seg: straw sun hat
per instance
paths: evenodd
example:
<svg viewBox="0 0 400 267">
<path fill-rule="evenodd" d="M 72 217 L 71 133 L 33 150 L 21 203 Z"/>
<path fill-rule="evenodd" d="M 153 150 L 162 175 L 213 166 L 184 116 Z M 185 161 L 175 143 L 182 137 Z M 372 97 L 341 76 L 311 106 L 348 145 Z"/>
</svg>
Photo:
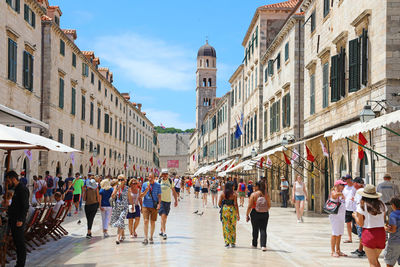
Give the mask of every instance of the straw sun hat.
<svg viewBox="0 0 400 267">
<path fill-rule="evenodd" d="M 362 191 L 356 192 L 360 195 L 367 198 L 378 198 L 382 196 L 382 194 L 377 192 L 375 186 L 370 184 L 367 184 L 364 188 L 364 190 Z"/>
<path fill-rule="evenodd" d="M 109 179 L 104 179 L 106 180 L 101 181 L 101 188 L 105 190 L 109 190 L 111 188 L 111 184 Z"/>
</svg>

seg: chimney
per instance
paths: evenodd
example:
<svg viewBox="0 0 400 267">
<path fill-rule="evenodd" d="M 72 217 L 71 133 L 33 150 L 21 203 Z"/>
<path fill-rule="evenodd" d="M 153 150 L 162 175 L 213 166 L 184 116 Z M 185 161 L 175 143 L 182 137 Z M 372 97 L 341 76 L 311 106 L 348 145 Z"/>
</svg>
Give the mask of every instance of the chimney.
<svg viewBox="0 0 400 267">
<path fill-rule="evenodd" d="M 135 102 L 131 102 L 134 107 L 138 106 L 137 105 Z"/>
<path fill-rule="evenodd" d="M 146 116 L 146 112 L 142 112 L 143 115 Z"/>
<path fill-rule="evenodd" d="M 58 25 L 60 25 L 60 18 L 62 14 L 61 10 L 60 10 L 59 6 L 49 6 L 47 10 L 47 16 L 48 16 Z"/>
<path fill-rule="evenodd" d="M 125 100 L 129 101 L 130 99 L 129 93 L 121 93 L 121 95 Z"/>
<path fill-rule="evenodd" d="M 143 104 L 139 103 L 136 105 L 138 106 L 138 110 L 141 111 L 142 105 Z"/>
<path fill-rule="evenodd" d="M 76 30 L 74 29 L 64 29 L 62 30 L 73 43 L 77 38 Z"/>
</svg>

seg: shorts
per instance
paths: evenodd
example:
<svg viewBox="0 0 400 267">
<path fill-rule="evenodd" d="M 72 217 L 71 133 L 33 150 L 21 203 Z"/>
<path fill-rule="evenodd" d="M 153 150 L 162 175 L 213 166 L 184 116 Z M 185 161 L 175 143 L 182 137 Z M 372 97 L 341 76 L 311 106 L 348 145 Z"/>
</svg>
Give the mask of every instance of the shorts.
<svg viewBox="0 0 400 267">
<path fill-rule="evenodd" d="M 43 196 L 47 197 L 51 197 L 53 194 L 53 190 L 55 189 L 47 189 L 45 195 Z"/>
<path fill-rule="evenodd" d="M 202 188 L 202 193 L 208 193 L 208 188 Z"/>
<path fill-rule="evenodd" d="M 164 214 L 168 216 L 170 211 L 171 202 L 167 202 L 161 201 L 160 210 L 158 212 L 160 216 Z"/>
<path fill-rule="evenodd" d="M 157 209 L 153 208 L 143 207 L 142 212 L 142 213 L 144 220 L 158 221 L 157 220 Z"/>
<path fill-rule="evenodd" d="M 176 193 L 180 193 L 180 188 L 176 187 L 175 188 Z"/>
<path fill-rule="evenodd" d="M 295 200 L 298 201 L 304 201 L 305 200 L 305 196 L 303 195 L 295 195 Z"/>
<path fill-rule="evenodd" d="M 358 236 L 361 240 L 363 228 L 360 226 L 356 225 L 357 233 Z"/>
<path fill-rule="evenodd" d="M 349 223 L 353 221 L 355 219 L 352 217 L 353 211 L 350 211 L 346 210 L 345 219 L 345 223 Z"/>
<path fill-rule="evenodd" d="M 39 191 L 38 190 L 35 194 L 35 198 L 38 199 L 39 199 L 43 198 L 43 194 Z"/>
<path fill-rule="evenodd" d="M 245 192 L 243 191 L 239 191 L 239 197 L 245 197 Z"/>
<path fill-rule="evenodd" d="M 139 217 L 140 217 L 140 207 L 139 205 L 135 205 L 135 212 L 132 213 L 130 212 L 127 213 L 127 217 L 125 218 L 129 219 L 133 219 Z"/>
<path fill-rule="evenodd" d="M 76 203 L 80 201 L 80 194 L 74 194 L 73 197 L 73 202 Z"/>
<path fill-rule="evenodd" d="M 386 238 L 386 233 L 384 227 L 380 227 L 378 228 L 364 228 L 362 232 L 362 237 L 361 239 L 362 245 L 368 248 L 373 249 L 383 249 L 385 248 Z"/>
<path fill-rule="evenodd" d="M 384 260 L 387 265 L 395 266 L 396 262 L 400 265 L 400 244 L 390 244 L 388 243 L 384 252 Z"/>
<path fill-rule="evenodd" d="M 218 190 L 211 190 L 211 194 L 216 195 L 218 194 Z"/>
<path fill-rule="evenodd" d="M 195 187 L 195 192 L 200 192 L 200 187 Z"/>
</svg>

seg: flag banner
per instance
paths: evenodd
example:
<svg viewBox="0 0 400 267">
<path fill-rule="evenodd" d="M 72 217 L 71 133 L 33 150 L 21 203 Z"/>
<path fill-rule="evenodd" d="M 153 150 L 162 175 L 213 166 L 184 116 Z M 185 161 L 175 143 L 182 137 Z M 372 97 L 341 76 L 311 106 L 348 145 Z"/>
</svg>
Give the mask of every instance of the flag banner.
<svg viewBox="0 0 400 267">
<path fill-rule="evenodd" d="M 193 161 L 195 161 L 195 154 L 193 154 Z"/>
<path fill-rule="evenodd" d="M 136 171 L 136 167 L 137 166 L 133 165 L 133 170 Z"/>
<path fill-rule="evenodd" d="M 261 157 L 259 166 L 261 167 L 259 168 L 263 168 L 263 164 L 265 160 L 265 158 L 263 157 Z"/>
<path fill-rule="evenodd" d="M 91 164 L 92 167 L 93 165 L 93 155 L 89 160 Z"/>
<path fill-rule="evenodd" d="M 325 147 L 323 142 L 321 141 L 323 140 L 320 140 L 320 144 L 322 149 L 323 154 L 325 157 L 329 157 L 329 153 L 327 148 Z"/>
<path fill-rule="evenodd" d="M 70 158 L 73 166 L 75 164 L 75 160 L 74 153 L 73 151 L 70 155 Z"/>
<path fill-rule="evenodd" d="M 128 163 L 124 162 L 124 169 L 127 169 L 127 164 Z"/>
<path fill-rule="evenodd" d="M 237 122 L 235 133 L 235 139 L 239 139 L 242 134 L 242 132 L 240 128 L 238 123 Z"/>
<path fill-rule="evenodd" d="M 24 152 L 26 156 L 29 160 L 30 161 L 32 161 L 33 157 L 31 151 L 29 150 L 24 150 Z"/>
<path fill-rule="evenodd" d="M 312 162 L 316 161 L 315 160 L 315 158 L 308 147 L 309 146 L 306 146 L 307 157 L 307 161 L 308 160 Z"/>
<path fill-rule="evenodd" d="M 106 165 L 106 158 L 105 158 L 102 164 L 103 166 Z"/>
<path fill-rule="evenodd" d="M 360 132 L 359 134 L 358 143 L 364 146 L 368 143 L 368 142 L 363 134 Z M 364 150 L 362 146 L 358 146 L 358 156 L 361 161 L 364 157 Z"/>
<path fill-rule="evenodd" d="M 285 153 L 283 151 L 283 153 L 285 160 L 285 161 L 287 165 L 291 165 L 291 162 Z"/>
<path fill-rule="evenodd" d="M 268 168 L 271 168 L 272 166 L 272 161 L 269 157 L 268 155 L 267 159 L 266 164 Z"/>
<path fill-rule="evenodd" d="M 295 149 L 297 148 L 294 148 L 292 154 L 292 161 L 296 161 L 299 157 L 299 154 L 297 150 Z"/>
<path fill-rule="evenodd" d="M 101 166 L 101 162 L 99 158 L 97 161 L 98 166 L 100 167 Z"/>
</svg>

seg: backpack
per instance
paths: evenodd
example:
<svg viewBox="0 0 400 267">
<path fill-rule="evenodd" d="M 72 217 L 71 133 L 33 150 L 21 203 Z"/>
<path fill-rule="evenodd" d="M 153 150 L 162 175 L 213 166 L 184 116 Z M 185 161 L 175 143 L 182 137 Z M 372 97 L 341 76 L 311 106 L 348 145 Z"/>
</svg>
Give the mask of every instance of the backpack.
<svg viewBox="0 0 400 267">
<path fill-rule="evenodd" d="M 244 192 L 246 188 L 245 184 L 243 182 L 241 185 L 241 191 Z"/>
<path fill-rule="evenodd" d="M 266 196 L 259 196 L 257 200 L 256 199 L 256 203 L 255 210 L 258 212 L 263 213 L 268 212 L 268 203 L 266 198 L 264 197 Z"/>
<path fill-rule="evenodd" d="M 53 188 L 54 184 L 54 180 L 53 177 L 49 176 L 47 179 L 47 188 Z"/>
<path fill-rule="evenodd" d="M 217 182 L 214 182 L 211 187 L 212 192 L 213 191 L 217 191 L 218 187 L 218 186 Z"/>
</svg>

